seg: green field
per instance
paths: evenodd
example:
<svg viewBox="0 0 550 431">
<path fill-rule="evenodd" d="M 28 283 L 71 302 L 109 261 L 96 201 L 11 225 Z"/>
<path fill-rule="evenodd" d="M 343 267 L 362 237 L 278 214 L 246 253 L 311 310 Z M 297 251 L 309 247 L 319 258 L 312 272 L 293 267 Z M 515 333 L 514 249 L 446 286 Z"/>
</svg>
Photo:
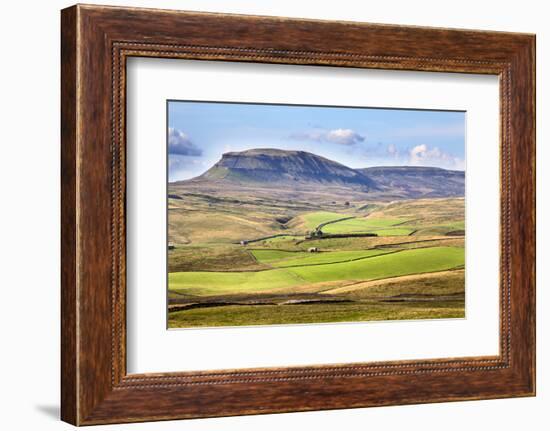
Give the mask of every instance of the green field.
<svg viewBox="0 0 550 431">
<path fill-rule="evenodd" d="M 404 275 L 438 271 L 460 267 L 464 265 L 464 256 L 463 249 L 455 247 L 433 247 L 429 248 L 405 250 L 392 253 L 377 251 L 381 255 L 335 263 L 326 260 L 324 264 L 317 262 L 312 263 L 310 259 L 322 257 L 306 255 L 302 260 L 302 266 L 294 266 L 285 268 L 251 272 L 178 272 L 169 274 L 169 281 L 170 289 L 178 293 L 194 295 L 233 294 L 281 290 L 290 290 L 297 286 L 332 281 L 364 281 Z M 334 254 L 344 254 L 349 256 L 351 252 L 334 252 Z M 294 259 L 293 263 L 300 262 L 300 259 Z"/>
<path fill-rule="evenodd" d="M 305 228 L 309 230 L 315 229 L 319 225 L 331 221 L 338 220 L 347 216 L 344 214 L 332 212 L 320 211 L 306 214 L 302 216 L 305 224 Z"/>
<path fill-rule="evenodd" d="M 169 241 L 173 247 L 168 251 L 169 327 L 221 326 L 441 318 L 464 318 L 464 198 L 406 200 L 394 202 L 341 201 L 336 194 L 325 201 L 298 199 L 268 194 L 260 199 L 249 198 L 247 194 L 228 193 L 223 197 L 200 193 L 187 194 L 185 199 L 170 199 L 169 222 Z M 185 194 L 174 185 L 171 193 Z"/>
<path fill-rule="evenodd" d="M 301 239 L 301 236 L 281 235 L 283 236 L 278 236 L 266 239 L 262 241 L 263 244 L 272 245 L 280 243 L 286 243 L 290 241 L 295 241 Z"/>
<path fill-rule="evenodd" d="M 254 258 L 263 263 L 267 263 L 283 259 L 292 258 L 301 255 L 306 252 L 300 252 L 283 250 L 269 249 L 259 249 L 257 250 L 252 250 L 250 251 Z"/>
<path fill-rule="evenodd" d="M 363 259 L 384 254 L 390 252 L 387 250 L 366 250 L 362 251 L 338 251 L 315 253 L 315 254 L 304 252 L 297 256 L 276 261 L 271 263 L 272 266 L 280 268 L 289 267 L 315 265 L 334 263 L 346 262 Z"/>
<path fill-rule="evenodd" d="M 443 301 L 436 303 L 407 303 L 391 304 L 372 301 L 370 302 L 358 302 L 334 305 L 325 303 L 317 304 L 299 304 L 286 306 L 274 305 L 236 305 L 221 307 L 198 308 L 185 311 L 178 311 L 170 313 L 169 320 L 169 327 L 194 327 L 256 325 L 275 324 L 364 321 L 401 320 L 447 318 L 462 318 L 464 314 L 464 304 L 460 301 Z"/>
<path fill-rule="evenodd" d="M 344 220 L 328 224 L 322 227 L 322 231 L 329 234 L 364 233 L 373 233 L 382 236 L 398 236 L 411 234 L 415 228 L 403 227 L 401 226 L 406 223 L 407 219 L 376 219 L 363 217 Z"/>
<path fill-rule="evenodd" d="M 311 283 L 338 280 L 370 280 L 405 275 L 439 271 L 464 266 L 464 254 L 463 249 L 451 247 L 434 247 L 430 248 L 406 250 L 367 259 L 329 265 L 319 265 L 308 267 L 289 268 L 289 272 Z"/>
<path fill-rule="evenodd" d="M 252 272 L 189 272 L 169 273 L 169 282 L 170 290 L 181 294 L 198 295 L 219 295 L 242 293 L 260 292 L 283 288 L 290 288 L 301 285 L 305 282 L 290 271 L 282 269 L 272 270 Z"/>
</svg>

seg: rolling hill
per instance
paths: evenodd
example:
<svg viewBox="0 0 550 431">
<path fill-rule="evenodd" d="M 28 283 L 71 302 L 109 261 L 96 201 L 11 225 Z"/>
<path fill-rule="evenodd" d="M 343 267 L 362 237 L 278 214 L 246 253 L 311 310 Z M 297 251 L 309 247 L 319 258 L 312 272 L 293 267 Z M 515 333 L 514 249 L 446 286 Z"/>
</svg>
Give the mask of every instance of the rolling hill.
<svg viewBox="0 0 550 431">
<path fill-rule="evenodd" d="M 465 190 L 465 175 L 464 171 L 449 170 L 433 167 L 409 166 L 395 166 L 393 167 L 374 167 L 358 169 L 359 172 L 375 181 L 379 190 L 385 193 L 396 197 L 413 198 L 445 197 L 464 196 Z"/>
<path fill-rule="evenodd" d="M 168 184 L 168 324 L 170 328 L 227 326 L 440 318 L 463 318 L 465 314 L 464 247 L 465 225 L 464 173 L 424 167 L 384 167 L 355 169 L 308 152 L 267 149 L 227 153 L 199 177 Z"/>
<path fill-rule="evenodd" d="M 267 196 L 274 190 L 290 199 L 298 199 L 304 196 L 321 195 L 330 196 L 330 200 L 340 196 L 357 199 L 372 199 L 389 200 L 464 196 L 464 172 L 432 167 L 404 166 L 390 167 L 372 167 L 360 169 L 352 169 L 342 164 L 305 151 L 294 151 L 266 148 L 259 148 L 236 152 L 224 153 L 221 159 L 203 174 L 193 179 L 171 183 L 176 191 L 193 190 L 197 192 L 206 192 L 218 195 L 223 190 L 250 195 Z"/>
<path fill-rule="evenodd" d="M 275 149 L 253 149 L 240 152 L 231 152 L 223 154 L 221 160 L 198 178 L 202 180 L 223 180 L 232 182 L 253 183 L 264 183 L 295 186 L 300 184 L 337 185 L 347 185 L 361 188 L 364 192 L 376 189 L 375 182 L 360 172 L 336 162 L 305 151 L 290 151 Z"/>
</svg>

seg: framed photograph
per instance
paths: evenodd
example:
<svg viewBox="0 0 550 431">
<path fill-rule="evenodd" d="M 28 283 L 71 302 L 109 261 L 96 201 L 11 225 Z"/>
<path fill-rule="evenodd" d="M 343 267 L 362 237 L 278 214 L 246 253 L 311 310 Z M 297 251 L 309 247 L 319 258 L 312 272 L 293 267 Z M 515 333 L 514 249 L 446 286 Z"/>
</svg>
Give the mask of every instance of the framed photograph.
<svg viewBox="0 0 550 431">
<path fill-rule="evenodd" d="M 62 420 L 83 425 L 528 396 L 535 395 L 535 35 L 81 5 L 62 10 Z"/>
<path fill-rule="evenodd" d="M 465 112 L 377 108 L 367 108 L 169 100 L 168 105 L 168 328 L 177 328 L 430 319 L 465 317 L 465 159 Z"/>
</svg>

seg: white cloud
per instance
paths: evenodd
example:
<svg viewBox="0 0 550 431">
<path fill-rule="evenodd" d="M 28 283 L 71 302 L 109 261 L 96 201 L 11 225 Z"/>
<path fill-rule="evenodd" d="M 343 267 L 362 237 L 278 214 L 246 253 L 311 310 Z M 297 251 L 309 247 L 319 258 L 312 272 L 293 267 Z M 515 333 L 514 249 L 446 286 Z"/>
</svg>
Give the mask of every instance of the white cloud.
<svg viewBox="0 0 550 431">
<path fill-rule="evenodd" d="M 325 130 L 318 130 L 318 129 L 305 132 L 296 133 L 290 136 L 291 139 L 315 141 L 320 142 L 326 142 L 350 146 L 365 141 L 365 137 L 351 129 L 347 129 L 337 128 L 339 129 Z"/>
<path fill-rule="evenodd" d="M 409 159 L 408 163 L 411 165 L 430 166 L 436 166 L 460 170 L 464 170 L 465 164 L 463 159 L 452 155 L 441 150 L 437 147 L 430 147 L 424 143 L 416 146 L 409 150 Z"/>
<path fill-rule="evenodd" d="M 325 140 L 336 143 L 344 145 L 353 145 L 357 143 L 365 141 L 365 137 L 350 129 L 339 129 L 329 130 L 325 135 Z"/>
<path fill-rule="evenodd" d="M 183 156 L 202 156 L 202 150 L 193 143 L 190 139 L 187 134 L 177 129 L 173 128 L 169 128 L 168 135 L 168 150 L 169 154 L 173 154 Z"/>
<path fill-rule="evenodd" d="M 411 164 L 420 164 L 431 155 L 428 154 L 428 149 L 427 145 L 423 144 L 422 145 L 418 145 L 412 148 L 409 152 L 409 156 L 410 156 L 409 160 Z"/>
</svg>

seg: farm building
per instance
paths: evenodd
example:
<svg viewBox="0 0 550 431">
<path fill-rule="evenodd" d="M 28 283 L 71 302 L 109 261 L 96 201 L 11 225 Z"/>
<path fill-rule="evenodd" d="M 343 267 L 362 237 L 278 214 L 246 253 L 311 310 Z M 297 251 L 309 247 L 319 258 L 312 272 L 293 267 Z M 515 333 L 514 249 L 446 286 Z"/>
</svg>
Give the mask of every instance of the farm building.
<svg viewBox="0 0 550 431">
<path fill-rule="evenodd" d="M 305 238 L 308 239 L 318 238 L 323 236 L 323 231 L 317 228 L 316 230 L 309 232 L 307 232 Z"/>
</svg>

